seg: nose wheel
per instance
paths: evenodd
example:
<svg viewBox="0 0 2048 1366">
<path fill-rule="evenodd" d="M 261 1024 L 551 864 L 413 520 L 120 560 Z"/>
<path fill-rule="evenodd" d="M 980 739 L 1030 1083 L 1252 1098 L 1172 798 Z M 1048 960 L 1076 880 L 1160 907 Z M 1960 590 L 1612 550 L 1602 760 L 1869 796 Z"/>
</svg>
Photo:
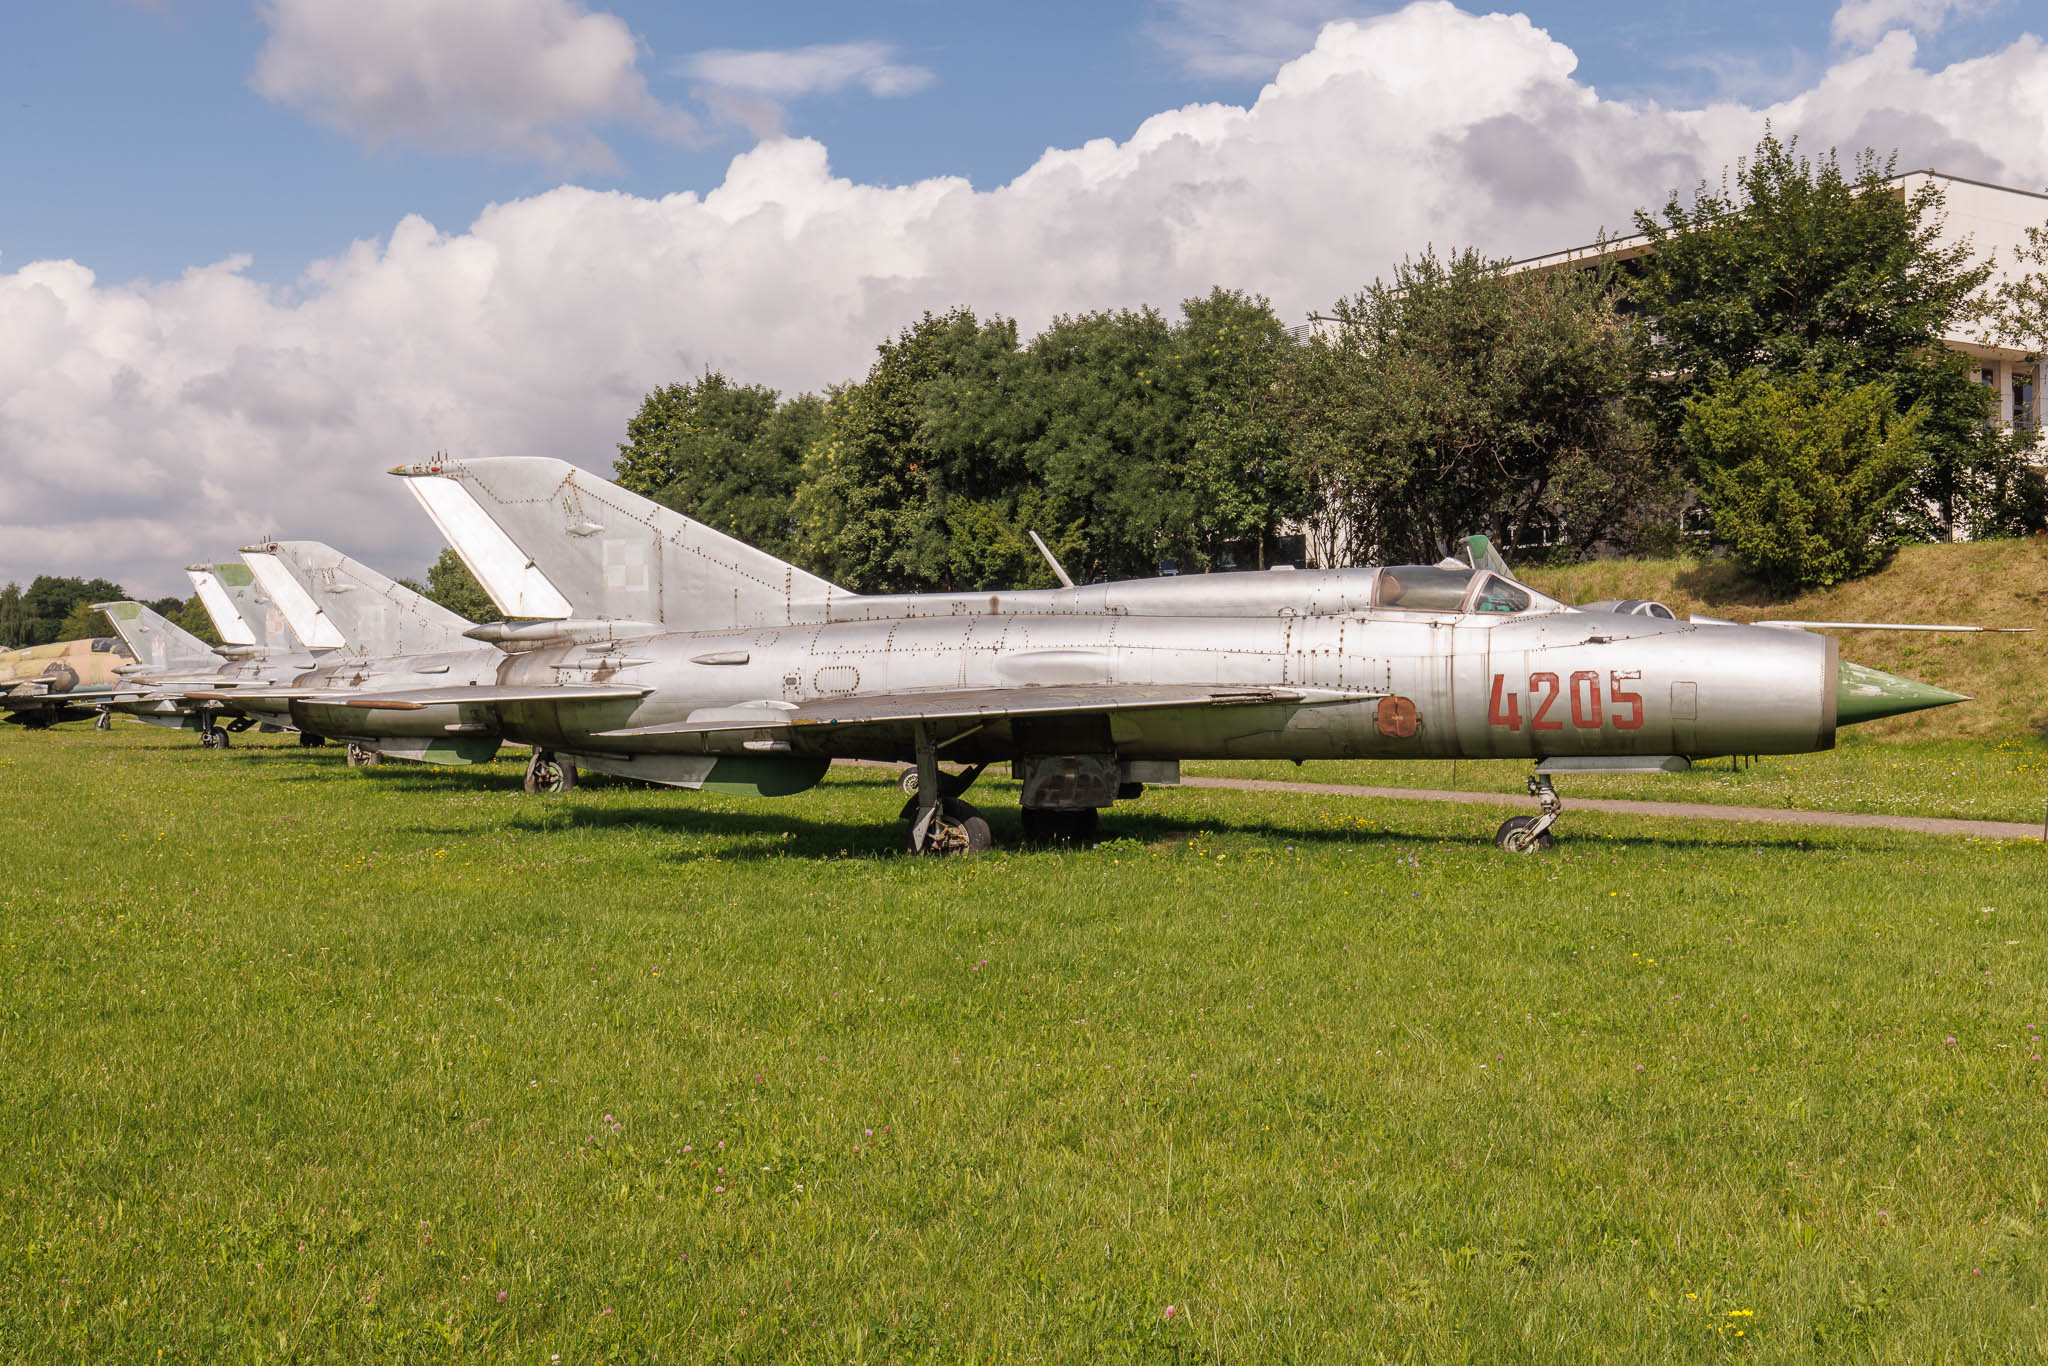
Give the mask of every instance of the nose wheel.
<svg viewBox="0 0 2048 1366">
<path fill-rule="evenodd" d="M 1499 826 L 1494 837 L 1497 846 L 1506 852 L 1522 854 L 1546 851 L 1554 846 L 1555 838 L 1550 832 L 1561 815 L 1562 805 L 1549 775 L 1538 773 L 1528 779 L 1528 793 L 1538 799 L 1541 809 L 1537 816 L 1510 818 Z"/>
</svg>

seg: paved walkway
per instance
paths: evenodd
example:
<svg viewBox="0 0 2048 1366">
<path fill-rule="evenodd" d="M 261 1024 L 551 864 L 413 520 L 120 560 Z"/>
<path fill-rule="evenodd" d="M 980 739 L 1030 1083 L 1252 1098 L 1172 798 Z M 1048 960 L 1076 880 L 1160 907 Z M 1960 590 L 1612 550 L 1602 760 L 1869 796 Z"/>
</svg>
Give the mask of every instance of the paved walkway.
<svg viewBox="0 0 2048 1366">
<path fill-rule="evenodd" d="M 1842 827 L 1868 827 L 1983 838 L 2041 840 L 2044 828 L 2037 824 L 1675 802 L 1575 798 L 1564 792 L 1566 818 L 1578 811 L 1673 818 Z M 1182 786 L 1320 795 L 1507 806 L 1534 806 L 1533 799 L 1521 794 L 1453 791 L 1246 779 L 1183 777 Z"/>
</svg>

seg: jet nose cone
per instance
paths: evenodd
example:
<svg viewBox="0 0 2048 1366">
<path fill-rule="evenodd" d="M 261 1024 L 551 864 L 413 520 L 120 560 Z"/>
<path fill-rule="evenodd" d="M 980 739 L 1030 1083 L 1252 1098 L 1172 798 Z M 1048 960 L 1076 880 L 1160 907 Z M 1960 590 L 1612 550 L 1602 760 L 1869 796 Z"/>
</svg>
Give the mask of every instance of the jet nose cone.
<svg viewBox="0 0 2048 1366">
<path fill-rule="evenodd" d="M 1847 661 L 1838 664 L 1837 725 L 1848 725 L 1970 700 L 1965 696 Z"/>
</svg>

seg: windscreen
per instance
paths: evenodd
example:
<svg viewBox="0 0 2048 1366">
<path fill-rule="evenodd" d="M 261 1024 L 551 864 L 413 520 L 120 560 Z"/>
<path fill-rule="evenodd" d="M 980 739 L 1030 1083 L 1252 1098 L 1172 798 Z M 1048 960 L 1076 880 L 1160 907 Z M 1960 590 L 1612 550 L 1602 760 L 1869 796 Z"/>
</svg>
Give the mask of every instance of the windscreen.
<svg viewBox="0 0 2048 1366">
<path fill-rule="evenodd" d="M 1467 590 L 1474 576 L 1470 569 L 1448 569 L 1431 566 L 1394 566 L 1380 570 L 1375 603 L 1379 607 L 1421 611 L 1454 612 L 1461 610 Z"/>
<path fill-rule="evenodd" d="M 1472 609 L 1475 613 L 1507 614 L 1527 611 L 1532 604 L 1532 597 L 1529 591 L 1514 583 L 1495 575 L 1488 575 L 1473 598 Z"/>
</svg>

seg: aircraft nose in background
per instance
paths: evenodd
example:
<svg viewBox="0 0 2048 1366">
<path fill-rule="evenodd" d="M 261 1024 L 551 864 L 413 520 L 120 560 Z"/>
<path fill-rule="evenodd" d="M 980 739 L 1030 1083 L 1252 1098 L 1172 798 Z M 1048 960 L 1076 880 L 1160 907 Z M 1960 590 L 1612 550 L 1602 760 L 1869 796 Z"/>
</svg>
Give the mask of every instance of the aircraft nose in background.
<svg viewBox="0 0 2048 1366">
<path fill-rule="evenodd" d="M 1837 725 L 1848 725 L 1969 700 L 1966 696 L 1847 661 L 1838 664 Z"/>
</svg>

